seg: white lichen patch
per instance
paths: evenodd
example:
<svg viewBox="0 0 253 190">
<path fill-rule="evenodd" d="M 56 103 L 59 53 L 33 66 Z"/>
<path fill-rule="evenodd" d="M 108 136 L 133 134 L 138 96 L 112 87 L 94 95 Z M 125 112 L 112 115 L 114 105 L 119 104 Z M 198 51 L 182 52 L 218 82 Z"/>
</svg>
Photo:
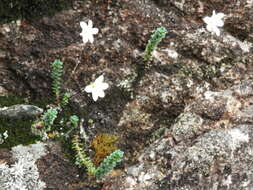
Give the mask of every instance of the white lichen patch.
<svg viewBox="0 0 253 190">
<path fill-rule="evenodd" d="M 243 52 L 243 53 L 247 53 L 251 51 L 250 50 L 252 47 L 252 43 L 245 41 L 243 41 L 243 42 L 236 38 L 230 35 L 226 35 L 225 37 L 224 35 L 223 41 L 226 43 L 230 43 L 233 47 L 234 45 L 234 47 L 238 45 Z"/>
<path fill-rule="evenodd" d="M 197 139 L 197 143 L 196 143 L 185 152 L 187 159 L 192 161 L 200 167 L 202 167 L 206 166 L 206 163 L 212 163 L 216 156 L 217 157 L 222 156 L 227 159 L 232 160 L 230 161 L 234 160 L 234 151 L 239 148 L 244 143 L 248 143 L 249 141 L 249 135 L 245 132 L 243 132 L 241 128 L 233 128 L 235 129 L 223 130 L 214 130 L 209 132 Z M 201 164 L 202 166 L 198 165 Z"/>
<path fill-rule="evenodd" d="M 137 184 L 136 180 L 132 177 L 131 178 L 130 176 L 126 178 L 125 182 L 127 185 L 128 186 L 127 190 L 133 190 L 135 185 Z"/>
<path fill-rule="evenodd" d="M 134 89 L 133 88 L 133 84 L 137 77 L 137 74 L 135 73 L 131 73 L 133 74 L 130 74 L 123 80 L 118 83 L 120 84 L 117 84 L 117 86 L 123 89 L 131 95 L 129 96 L 133 99 L 134 94 L 133 93 Z"/>
<path fill-rule="evenodd" d="M 178 117 L 178 121 L 171 127 L 173 136 L 177 141 L 180 141 L 184 139 L 188 139 L 193 137 L 200 131 L 203 126 L 203 119 L 199 116 L 196 114 L 189 112 L 187 112 L 182 114 Z"/>
<path fill-rule="evenodd" d="M 32 159 L 32 161 L 35 161 L 41 158 L 41 157 L 46 155 L 46 153 L 45 144 L 40 142 L 39 142 L 35 144 L 32 144 L 28 146 L 19 145 L 12 148 L 13 157 L 18 160 L 21 158 L 26 158 L 32 155 L 32 156 L 33 157 L 28 159 Z"/>
<path fill-rule="evenodd" d="M 173 60 L 177 60 L 179 56 L 178 52 L 176 50 L 168 48 L 166 48 L 164 49 L 154 50 L 152 53 L 152 55 L 156 62 L 157 61 L 161 63 L 161 64 L 165 65 L 171 62 L 171 58 Z"/>
<path fill-rule="evenodd" d="M 228 113 L 230 114 L 228 115 L 237 115 L 235 114 L 239 112 L 242 105 L 240 101 L 238 101 L 235 97 L 229 96 L 228 96 L 227 100 L 227 104 L 226 108 Z"/>
<path fill-rule="evenodd" d="M 15 158 L 16 162 L 10 166 L 5 163 L 0 164 L 0 189 L 3 190 L 42 190 L 46 188 L 46 184 L 42 181 L 39 178 L 39 172 L 37 167 L 35 163 L 37 160 L 46 154 L 45 144 L 41 143 L 36 143 L 38 144 L 34 144 L 27 146 L 19 145 L 15 147 L 12 148 L 13 157 Z"/>
<path fill-rule="evenodd" d="M 253 7 L 253 0 L 247 0 L 247 5 L 245 6 L 250 8 Z"/>
<path fill-rule="evenodd" d="M 232 91 L 228 90 L 221 92 L 216 92 L 208 91 L 204 93 L 204 95 L 205 99 L 215 103 L 216 99 L 226 99 L 226 108 L 228 114 L 229 112 L 229 115 L 234 115 L 239 112 L 240 109 L 242 105 L 241 105 L 240 101 L 239 101 L 232 95 Z"/>
<path fill-rule="evenodd" d="M 220 94 L 221 93 L 217 92 L 208 91 L 204 93 L 204 96 L 206 100 L 214 101 L 216 97 L 220 95 Z"/>
<path fill-rule="evenodd" d="M 226 179 L 223 180 L 223 185 L 228 186 L 226 187 L 230 188 L 230 186 L 232 183 L 232 179 L 231 175 L 228 175 Z"/>
<path fill-rule="evenodd" d="M 238 147 L 243 143 L 245 143 L 249 142 L 249 138 L 248 134 L 246 134 L 242 133 L 239 129 L 230 129 L 232 130 L 228 131 L 228 133 L 231 137 L 231 141 L 229 143 L 232 149 L 233 150 L 234 150 Z"/>
<path fill-rule="evenodd" d="M 182 0 L 178 2 L 176 0 L 174 3 L 180 10 L 184 10 L 185 0 Z"/>
<path fill-rule="evenodd" d="M 176 51 L 172 49 L 165 49 L 164 51 L 166 52 L 168 56 L 174 59 L 177 59 L 179 55 L 178 55 L 177 51 Z"/>
</svg>

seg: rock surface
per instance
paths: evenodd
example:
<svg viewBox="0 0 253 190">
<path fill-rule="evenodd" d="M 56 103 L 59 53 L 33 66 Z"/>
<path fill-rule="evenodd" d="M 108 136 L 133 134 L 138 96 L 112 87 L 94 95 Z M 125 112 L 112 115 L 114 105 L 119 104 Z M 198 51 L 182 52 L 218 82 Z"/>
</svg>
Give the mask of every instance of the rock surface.
<svg viewBox="0 0 253 190">
<path fill-rule="evenodd" d="M 126 175 L 119 180 L 105 182 L 111 184 L 110 189 L 132 189 L 153 190 L 172 189 L 176 190 L 183 189 L 249 189 L 253 188 L 252 174 L 253 164 L 252 159 L 253 141 L 253 128 L 252 121 L 253 115 L 246 111 L 251 109 L 251 105 L 253 92 L 252 87 L 252 81 L 244 82 L 240 85 L 233 86 L 228 90 L 216 92 L 208 91 L 195 101 L 188 105 L 170 128 L 166 129 L 165 134 L 159 138 L 143 151 L 138 164 L 126 170 Z M 127 182 L 131 176 L 132 183 Z"/>
<path fill-rule="evenodd" d="M 6 175 L 1 177 L 0 183 L 0 187 L 7 190 L 3 185 L 7 183 L 13 183 L 12 186 L 17 185 L 22 183 L 22 187 L 27 189 L 31 190 L 48 189 L 77 189 L 82 186 L 82 184 L 78 185 L 79 181 L 83 180 L 83 177 L 78 175 L 78 170 L 73 166 L 62 152 L 62 150 L 59 144 L 52 142 L 42 143 L 38 142 L 38 143 L 27 146 L 20 145 L 13 147 L 11 151 L 1 149 L 0 164 L 0 176 L 4 174 Z M 14 172 L 16 172 L 16 178 L 13 178 L 13 176 L 6 176 Z M 7 171 L 9 165 L 16 170 L 14 171 Z M 28 167 L 31 167 L 30 172 Z M 18 180 L 24 180 L 21 182 Z M 18 189 L 21 188 L 19 185 Z M 3 180 L 8 180 L 7 182 Z"/>
<path fill-rule="evenodd" d="M 98 184 L 94 189 L 111 190 L 160 190 L 239 189 L 253 189 L 253 164 L 252 160 L 253 144 L 252 140 L 253 110 L 252 104 L 253 44 L 252 1 L 238 0 L 227 1 L 217 0 L 211 2 L 206 0 L 167 0 L 124 0 L 120 1 L 112 0 L 110 1 L 98 1 L 74 2 L 75 9 L 62 12 L 51 18 L 44 17 L 34 22 L 9 23 L 1 26 L 0 45 L 0 66 L 5 72 L 0 72 L 0 85 L 9 91 L 41 97 L 49 96 L 51 92 L 50 63 L 59 58 L 63 61 L 65 70 L 63 84 L 64 90 L 69 91 L 75 96 L 70 100 L 85 120 L 92 119 L 95 123 L 86 130 L 90 136 L 103 132 L 116 133 L 121 137 L 120 148 L 125 151 L 125 160 L 119 168 L 125 171 L 105 179 L 102 189 Z M 148 64 L 142 61 L 141 56 L 150 35 L 158 26 L 164 26 L 170 31 L 154 54 L 154 60 Z M 110 86 L 104 99 L 100 99 L 95 103 L 82 89 L 101 74 L 104 74 L 105 80 Z M 214 9 L 225 14 L 225 24 L 219 37 L 207 32 L 202 17 L 211 15 Z M 95 37 L 94 43 L 83 45 L 81 41 L 79 21 L 93 20 L 94 26 L 99 28 L 100 32 Z M 64 179 L 58 185 L 54 182 L 53 171 L 51 167 L 43 178 L 45 182 L 61 190 Z M 60 172 L 65 170 L 64 165 L 58 160 L 54 160 Z M 67 181 L 75 179 L 72 174 L 64 173 Z M 92 186 L 79 184 L 78 188 Z"/>
<path fill-rule="evenodd" d="M 41 115 L 43 113 L 43 109 L 40 108 L 36 106 L 32 105 L 25 105 L 19 104 L 21 105 L 15 105 L 13 106 L 0 108 L 0 118 L 17 119 L 23 119 L 32 118 Z"/>
</svg>

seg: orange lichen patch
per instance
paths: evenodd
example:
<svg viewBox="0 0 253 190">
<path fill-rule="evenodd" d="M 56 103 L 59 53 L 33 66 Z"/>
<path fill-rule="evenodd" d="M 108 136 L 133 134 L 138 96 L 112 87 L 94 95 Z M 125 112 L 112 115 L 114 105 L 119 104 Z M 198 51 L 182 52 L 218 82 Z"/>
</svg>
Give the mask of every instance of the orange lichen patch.
<svg viewBox="0 0 253 190">
<path fill-rule="evenodd" d="M 113 135 L 105 133 L 101 133 L 101 134 L 96 135 L 92 142 L 92 147 L 93 147 L 95 151 L 95 155 L 93 160 L 96 167 L 100 166 L 99 165 L 103 160 L 103 159 L 115 150 L 117 149 L 117 145 L 115 144 L 118 140 L 118 137 L 115 135 Z"/>
<path fill-rule="evenodd" d="M 46 135 L 50 138 L 54 138 L 56 135 L 53 133 L 49 133 Z"/>
</svg>

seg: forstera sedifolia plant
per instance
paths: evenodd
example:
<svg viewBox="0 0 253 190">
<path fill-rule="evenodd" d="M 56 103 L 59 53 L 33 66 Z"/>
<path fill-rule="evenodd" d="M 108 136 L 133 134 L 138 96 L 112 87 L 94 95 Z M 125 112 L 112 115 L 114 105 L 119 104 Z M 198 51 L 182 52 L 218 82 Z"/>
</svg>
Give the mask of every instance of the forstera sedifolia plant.
<svg viewBox="0 0 253 190">
<path fill-rule="evenodd" d="M 167 29 L 164 27 L 160 27 L 156 29 L 156 30 L 151 36 L 146 47 L 144 56 L 143 57 L 145 61 L 150 61 L 152 57 L 152 53 L 156 48 L 158 45 L 166 35 L 167 33 Z"/>
<path fill-rule="evenodd" d="M 63 62 L 62 62 L 59 60 L 55 60 L 52 64 L 52 69 L 51 76 L 53 81 L 52 84 L 52 90 L 55 95 L 57 104 L 59 105 L 60 103 L 60 95 L 61 83 L 61 79 L 63 72 Z"/>
<path fill-rule="evenodd" d="M 115 167 L 117 163 L 121 162 L 124 154 L 125 153 L 118 149 L 113 152 L 104 159 L 98 168 L 96 168 L 90 157 L 86 155 L 85 151 L 85 147 L 83 145 L 80 141 L 80 139 L 78 135 L 75 135 L 72 141 L 74 151 L 75 149 L 76 155 L 76 163 L 77 165 L 86 167 L 89 175 L 94 176 L 97 178 L 95 179 L 100 179 L 104 177 Z"/>
</svg>

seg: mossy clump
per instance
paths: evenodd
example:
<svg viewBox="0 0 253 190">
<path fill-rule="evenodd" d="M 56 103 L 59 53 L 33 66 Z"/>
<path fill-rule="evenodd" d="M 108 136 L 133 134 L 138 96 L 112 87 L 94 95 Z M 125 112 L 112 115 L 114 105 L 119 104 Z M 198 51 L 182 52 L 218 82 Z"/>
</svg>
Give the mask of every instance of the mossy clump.
<svg viewBox="0 0 253 190">
<path fill-rule="evenodd" d="M 0 144 L 0 148 L 10 148 L 17 145 L 21 144 L 26 145 L 34 143 L 37 140 L 39 140 L 39 138 L 35 136 L 31 133 L 30 127 L 33 121 L 34 120 L 16 120 L 0 118 L 0 133 L 2 134 L 6 131 L 8 131 L 8 138 L 6 139 L 5 140 L 3 144 Z M 9 95 L 11 96 L 0 96 L 0 107 L 10 106 L 18 104 L 22 104 L 26 102 L 25 98 L 13 95 Z"/>
<path fill-rule="evenodd" d="M 31 123 L 32 125 L 32 120 L 25 120 L 27 121 L 17 120 L 15 121 L 7 119 L 0 119 L 0 133 L 2 134 L 6 131 L 8 131 L 8 137 L 4 142 L 3 144 L 0 144 L 0 148 L 10 148 L 14 146 L 16 146 L 20 144 L 27 145 L 35 143 L 39 138 L 32 134 L 30 129 Z"/>
<path fill-rule="evenodd" d="M 77 165 L 86 167 L 87 171 L 89 175 L 94 176 L 98 179 L 100 179 L 104 177 L 110 173 L 115 167 L 117 163 L 121 162 L 123 158 L 124 152 L 118 149 L 113 151 L 107 156 L 101 162 L 98 167 L 95 164 L 91 159 L 86 153 L 85 143 L 82 143 L 80 138 L 79 135 L 75 135 L 72 141 L 73 147 L 76 153 L 76 163 Z M 115 136 L 108 134 L 99 134 L 95 139 L 95 146 L 98 145 L 100 146 L 96 147 L 102 152 L 107 152 L 107 150 L 111 150 L 113 146 L 114 147 L 115 147 L 113 143 L 119 138 Z M 102 138 L 103 143 L 97 142 L 101 140 Z M 105 143 L 108 142 L 110 143 Z"/>
<path fill-rule="evenodd" d="M 113 135 L 105 133 L 101 133 L 101 134 L 96 135 L 92 142 L 92 147 L 93 147 L 95 151 L 95 155 L 93 160 L 96 167 L 98 167 L 101 162 L 109 155 L 114 151 L 118 148 L 117 147 L 115 143 L 118 141 L 118 137 L 115 135 Z"/>
<path fill-rule="evenodd" d="M 46 15 L 52 15 L 58 11 L 65 9 L 71 5 L 73 0 L 1 0 L 0 3 L 0 20 L 3 22 L 14 20 L 15 20 L 19 18 L 24 18 L 30 20 L 31 18 L 35 18 L 40 17 Z"/>
<path fill-rule="evenodd" d="M 25 103 L 25 98 L 19 96 L 13 95 L 10 95 L 6 96 L 0 96 L 0 107 L 5 107 L 6 105 L 6 107 L 18 104 L 22 104 Z"/>
</svg>

